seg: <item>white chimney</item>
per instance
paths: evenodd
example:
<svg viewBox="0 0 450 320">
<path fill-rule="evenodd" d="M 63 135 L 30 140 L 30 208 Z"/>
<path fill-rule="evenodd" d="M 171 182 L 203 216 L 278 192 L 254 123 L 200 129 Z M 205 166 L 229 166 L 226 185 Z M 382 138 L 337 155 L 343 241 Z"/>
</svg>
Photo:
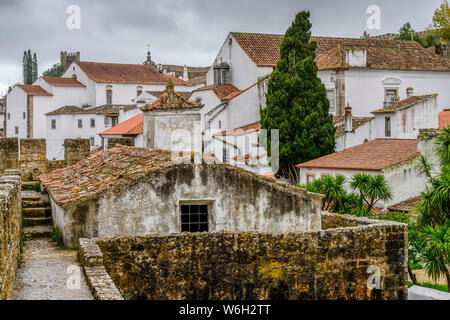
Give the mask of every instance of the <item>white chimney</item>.
<svg viewBox="0 0 450 320">
<path fill-rule="evenodd" d="M 412 87 L 408 87 L 406 90 L 406 94 L 407 98 L 409 98 L 413 96 L 414 94 L 414 89 Z"/>
<path fill-rule="evenodd" d="M 186 65 L 184 65 L 183 74 L 183 79 L 184 81 L 188 81 L 189 79 L 188 74 L 188 70 Z"/>
<path fill-rule="evenodd" d="M 347 106 L 345 108 L 345 122 L 344 126 L 345 128 L 345 132 L 351 132 L 353 131 L 352 124 L 352 108 L 351 108 L 348 103 Z"/>
<path fill-rule="evenodd" d="M 119 110 L 118 123 L 120 123 L 124 121 L 124 106 L 119 106 Z"/>
</svg>

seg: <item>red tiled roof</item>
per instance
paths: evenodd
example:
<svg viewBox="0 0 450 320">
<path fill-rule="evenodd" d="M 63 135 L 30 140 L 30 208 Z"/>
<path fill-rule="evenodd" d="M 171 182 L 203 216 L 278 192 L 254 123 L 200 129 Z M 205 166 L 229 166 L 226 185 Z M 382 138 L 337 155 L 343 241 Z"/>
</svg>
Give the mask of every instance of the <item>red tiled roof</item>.
<svg viewBox="0 0 450 320">
<path fill-rule="evenodd" d="M 99 133 L 101 135 L 133 135 L 142 134 L 143 132 L 143 114 L 139 114 L 103 132 Z"/>
<path fill-rule="evenodd" d="M 428 94 L 430 95 L 414 96 L 413 96 L 395 103 L 389 106 L 370 112 L 374 114 L 381 113 L 393 113 L 396 111 L 404 109 L 414 105 L 418 103 L 429 99 L 437 96 L 437 94 Z"/>
<path fill-rule="evenodd" d="M 108 63 L 90 62 L 76 62 L 79 66 L 88 76 L 93 81 L 101 83 L 112 83 L 135 84 L 166 84 L 169 78 L 171 79 L 175 85 L 186 86 L 190 86 L 190 84 L 180 79 L 167 75 L 160 74 L 154 67 L 149 65 L 127 64 Z"/>
<path fill-rule="evenodd" d="M 333 120 L 333 122 L 338 122 L 333 124 L 337 127 L 336 128 L 335 138 L 339 138 L 345 134 L 345 123 L 344 116 L 335 116 Z M 371 117 L 352 117 L 352 129 L 355 130 L 360 127 L 367 123 L 373 119 L 375 118 Z M 339 117 L 343 121 L 338 121 Z"/>
<path fill-rule="evenodd" d="M 439 122 L 439 129 L 441 129 L 445 127 L 450 125 L 450 109 L 446 109 L 438 114 Z"/>
<path fill-rule="evenodd" d="M 344 38 L 322 37 L 312 36 L 311 41 L 317 41 L 316 56 L 316 62 L 319 69 L 350 68 L 346 63 L 345 55 L 346 49 L 363 48 L 367 49 L 367 64 L 365 68 L 380 70 L 419 70 L 450 71 L 450 60 L 431 53 L 415 41 L 402 41 L 399 48 L 398 42 L 394 40 L 388 40 L 349 38 Z M 275 67 L 280 57 L 280 46 L 284 36 L 275 34 L 263 34 L 230 32 L 244 51 L 255 64 L 259 66 Z M 353 68 L 362 68 L 360 67 L 350 67 Z"/>
<path fill-rule="evenodd" d="M 44 90 L 41 86 L 37 85 L 16 85 L 20 88 L 26 93 L 31 96 L 51 96 L 53 95 Z"/>
<path fill-rule="evenodd" d="M 229 130 L 225 130 L 221 132 L 214 134 L 214 136 L 240 136 L 259 131 L 261 127 L 260 122 L 256 122 L 256 123 L 249 124 L 241 127 Z"/>
<path fill-rule="evenodd" d="M 381 170 L 412 159 L 416 157 L 421 153 L 417 151 L 417 140 L 409 139 L 376 139 L 357 146 L 312 160 L 298 165 L 299 168 L 318 168 L 331 169 L 354 170 L 381 171 Z"/>
<path fill-rule="evenodd" d="M 203 107 L 203 105 L 187 100 L 184 96 L 175 91 L 173 84 L 169 79 L 169 83 L 166 88 L 166 89 L 158 98 L 158 99 L 151 104 L 142 107 L 139 109 L 143 111 L 160 110 L 183 109 L 190 109 L 199 108 Z"/>
<path fill-rule="evenodd" d="M 217 85 L 219 86 L 212 85 L 208 85 L 210 86 L 201 87 L 191 92 L 193 93 L 199 91 L 201 91 L 212 90 L 220 100 L 229 100 L 231 99 L 242 92 L 242 91 L 232 85 Z"/>
<path fill-rule="evenodd" d="M 79 82 L 75 79 L 73 78 L 53 77 L 48 76 L 44 76 L 41 78 L 49 84 L 55 86 L 61 86 L 80 87 L 85 87 L 85 85 Z"/>
</svg>

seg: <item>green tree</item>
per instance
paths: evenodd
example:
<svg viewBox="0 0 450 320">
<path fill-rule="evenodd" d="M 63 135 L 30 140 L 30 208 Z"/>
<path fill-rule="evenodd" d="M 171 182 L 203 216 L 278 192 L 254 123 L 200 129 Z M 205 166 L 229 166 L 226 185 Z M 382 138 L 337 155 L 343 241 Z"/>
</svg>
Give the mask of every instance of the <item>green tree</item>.
<svg viewBox="0 0 450 320">
<path fill-rule="evenodd" d="M 24 52 L 23 61 L 23 83 L 27 85 L 29 85 L 33 83 L 33 82 L 37 80 L 38 76 L 37 58 L 36 54 L 32 55 L 30 50 Z"/>
<path fill-rule="evenodd" d="M 43 76 L 61 77 L 65 71 L 63 66 L 62 66 L 58 63 L 56 64 L 55 64 L 50 68 L 47 70 L 43 72 Z"/>
<path fill-rule="evenodd" d="M 342 198 L 346 196 L 346 192 L 345 188 L 346 178 L 342 175 L 337 175 L 335 178 L 331 176 L 325 176 L 310 183 L 299 187 L 303 188 L 310 192 L 317 193 L 325 195 L 322 205 L 322 210 L 329 210 L 334 207 L 340 202 Z"/>
<path fill-rule="evenodd" d="M 443 274 L 447 280 L 448 290 L 450 293 L 450 225 L 448 222 L 446 225 L 428 226 L 423 229 L 423 248 L 421 252 L 421 255 L 427 274 L 436 280 Z"/>
<path fill-rule="evenodd" d="M 434 15 L 432 19 L 433 23 L 433 27 L 435 28 L 435 35 L 439 37 L 443 40 L 450 41 L 450 11 L 449 4 L 447 0 L 444 0 L 439 8 L 435 10 Z"/>
<path fill-rule="evenodd" d="M 415 30 L 414 30 L 409 22 L 407 22 L 400 28 L 399 33 L 400 33 L 399 38 L 401 40 L 414 40 L 414 38 Z"/>
<path fill-rule="evenodd" d="M 361 38 L 362 39 L 366 39 L 370 37 L 370 34 L 365 30 L 362 35 Z"/>
<path fill-rule="evenodd" d="M 325 87 L 317 76 L 318 69 L 314 60 L 315 56 L 316 42 L 310 41 L 311 33 L 310 13 L 302 10 L 296 16 L 291 26 L 286 32 L 280 48 L 280 57 L 275 70 L 269 78 L 266 108 L 261 110 L 261 129 L 267 129 L 268 134 L 267 147 L 271 150 L 270 140 L 271 129 L 279 129 L 279 162 L 280 174 L 293 183 L 298 182 L 298 171 L 294 165 L 334 152 L 335 142 L 335 129 L 332 122 L 332 116 L 329 112 L 329 102 L 327 98 Z"/>
<path fill-rule="evenodd" d="M 392 192 L 388 183 L 383 175 L 371 175 L 364 173 L 358 173 L 353 176 L 350 184 L 353 190 L 358 192 L 362 198 L 369 212 L 380 201 L 387 201 L 393 198 Z"/>
</svg>

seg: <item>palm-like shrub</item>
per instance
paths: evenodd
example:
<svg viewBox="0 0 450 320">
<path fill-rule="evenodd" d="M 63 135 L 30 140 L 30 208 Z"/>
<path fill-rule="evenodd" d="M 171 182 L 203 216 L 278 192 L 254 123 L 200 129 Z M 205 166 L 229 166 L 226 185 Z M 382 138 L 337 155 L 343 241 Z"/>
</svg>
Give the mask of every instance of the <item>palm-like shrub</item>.
<svg viewBox="0 0 450 320">
<path fill-rule="evenodd" d="M 421 251 L 421 257 L 425 267 L 426 273 L 436 281 L 442 274 L 446 276 L 449 293 L 450 291 L 450 225 L 448 222 L 446 225 L 428 226 L 424 228 L 422 235 L 423 243 L 423 247 Z"/>
<path fill-rule="evenodd" d="M 299 187 L 305 188 L 308 191 L 325 195 L 322 206 L 322 210 L 328 210 L 334 206 L 346 195 L 345 187 L 346 179 L 343 175 L 337 175 L 335 178 L 331 176 L 325 176 L 312 182 L 307 184 Z"/>
<path fill-rule="evenodd" d="M 371 175 L 364 173 L 358 173 L 353 176 L 350 184 L 354 191 L 358 191 L 361 196 L 367 207 L 367 210 L 370 212 L 373 207 L 380 201 L 387 201 L 392 199 L 393 197 L 390 187 L 387 181 L 383 175 Z"/>
</svg>

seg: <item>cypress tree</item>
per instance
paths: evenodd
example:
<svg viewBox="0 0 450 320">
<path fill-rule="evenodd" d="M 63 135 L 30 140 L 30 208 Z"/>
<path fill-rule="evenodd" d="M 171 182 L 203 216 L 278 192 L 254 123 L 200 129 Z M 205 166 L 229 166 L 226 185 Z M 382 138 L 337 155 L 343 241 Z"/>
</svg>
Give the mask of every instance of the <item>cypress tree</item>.
<svg viewBox="0 0 450 320">
<path fill-rule="evenodd" d="M 33 54 L 32 69 L 32 81 L 33 83 L 37 80 L 38 76 L 38 70 L 37 57 L 36 53 Z"/>
<path fill-rule="evenodd" d="M 318 69 L 315 60 L 316 41 L 310 41 L 311 33 L 311 24 L 309 20 L 310 14 L 306 11 L 300 11 L 296 16 L 291 26 L 286 32 L 280 48 L 280 59 L 268 82 L 268 92 L 266 96 L 266 108 L 261 110 L 261 129 L 267 129 L 269 138 L 271 129 L 279 129 L 279 173 L 293 183 L 298 182 L 298 171 L 295 165 L 334 152 L 335 144 L 333 118 L 329 113 L 329 102 L 327 98 L 325 87 L 317 76 Z M 270 137 L 267 142 L 270 151 Z"/>
<path fill-rule="evenodd" d="M 23 83 L 26 84 L 27 84 L 27 74 L 26 72 L 27 68 L 26 70 L 27 62 L 27 53 L 28 52 L 24 51 L 23 60 Z"/>
</svg>

